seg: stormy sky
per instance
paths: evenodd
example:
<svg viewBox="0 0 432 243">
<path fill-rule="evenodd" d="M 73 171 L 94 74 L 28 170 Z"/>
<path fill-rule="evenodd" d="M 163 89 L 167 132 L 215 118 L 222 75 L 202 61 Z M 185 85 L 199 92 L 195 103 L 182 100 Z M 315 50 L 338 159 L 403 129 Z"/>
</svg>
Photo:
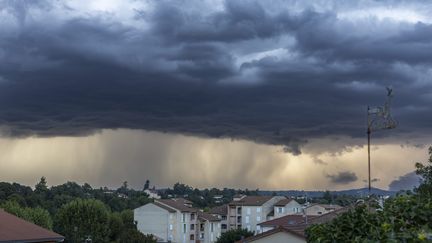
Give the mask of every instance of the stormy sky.
<svg viewBox="0 0 432 243">
<path fill-rule="evenodd" d="M 384 103 L 387 85 L 393 87 L 395 96 L 392 105 L 392 113 L 399 123 L 397 129 L 373 133 L 373 169 L 374 185 L 385 189 L 402 187 L 411 181 L 414 162 L 425 161 L 432 131 L 432 3 L 428 1 L 298 1 L 292 0 L 246 1 L 191 0 L 185 1 L 88 1 L 0 0 L 0 179 L 32 184 L 44 174 L 52 185 L 69 180 L 86 181 L 98 186 L 115 186 L 126 180 L 138 188 L 149 178 L 158 186 L 167 186 L 179 181 L 198 187 L 219 187 L 285 189 L 340 189 L 364 186 L 367 175 L 365 141 L 366 105 L 376 106 Z"/>
</svg>

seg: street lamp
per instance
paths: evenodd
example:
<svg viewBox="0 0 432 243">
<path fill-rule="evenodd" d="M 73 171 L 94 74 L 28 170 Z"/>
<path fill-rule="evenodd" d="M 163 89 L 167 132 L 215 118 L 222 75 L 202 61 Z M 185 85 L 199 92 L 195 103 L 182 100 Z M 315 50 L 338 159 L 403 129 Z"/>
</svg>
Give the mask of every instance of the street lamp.
<svg viewBox="0 0 432 243">
<path fill-rule="evenodd" d="M 370 157 L 370 143 L 371 135 L 372 131 L 375 131 L 395 128 L 397 126 L 397 122 L 391 117 L 390 110 L 391 100 L 393 96 L 393 91 L 391 87 L 387 87 L 387 99 L 384 105 L 385 106 L 371 107 L 368 106 L 367 111 L 367 125 L 368 147 L 368 185 L 369 197 L 371 194 L 371 180 Z"/>
</svg>

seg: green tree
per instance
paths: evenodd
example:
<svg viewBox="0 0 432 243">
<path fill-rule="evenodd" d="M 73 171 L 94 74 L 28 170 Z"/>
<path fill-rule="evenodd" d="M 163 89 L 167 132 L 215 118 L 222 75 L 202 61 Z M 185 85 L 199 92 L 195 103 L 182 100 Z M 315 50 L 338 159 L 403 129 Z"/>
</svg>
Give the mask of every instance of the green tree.
<svg viewBox="0 0 432 243">
<path fill-rule="evenodd" d="M 432 147 L 429 147 L 429 158 L 426 164 L 427 165 L 425 165 L 421 163 L 416 163 L 416 173 L 422 177 L 422 182 L 416 190 L 416 192 L 425 196 L 431 197 L 432 195 Z"/>
<path fill-rule="evenodd" d="M 150 187 L 150 181 L 147 179 L 144 185 L 143 191 L 144 190 L 151 188 Z"/>
<path fill-rule="evenodd" d="M 135 229 L 126 229 L 122 234 L 122 235 L 120 239 L 120 243 L 155 243 L 157 242 L 153 236 L 154 235 L 145 235 Z"/>
<path fill-rule="evenodd" d="M 56 227 L 58 232 L 62 234 L 71 242 L 80 242 L 88 236 L 90 236 L 93 242 L 107 242 L 110 234 L 109 225 L 109 211 L 105 205 L 100 201 L 92 199 L 77 199 L 66 204 L 59 209 L 56 216 Z"/>
<path fill-rule="evenodd" d="M 31 222 L 44 228 L 48 229 L 52 229 L 53 225 L 53 222 L 51 217 L 48 211 L 39 207 L 33 208 L 26 207 L 22 207 L 15 201 L 6 201 L 6 202 L 0 205 L 0 208 L 3 208 L 5 211 L 10 213 L 16 216 Z"/>
<path fill-rule="evenodd" d="M 242 238 L 246 238 L 254 235 L 254 233 L 245 229 L 233 229 L 221 234 L 221 236 L 217 239 L 216 243 L 233 243 L 242 239 Z"/>
<path fill-rule="evenodd" d="M 38 193 L 44 193 L 48 191 L 47 182 L 45 177 L 43 175 L 40 180 L 35 186 L 35 192 Z"/>
<path fill-rule="evenodd" d="M 122 219 L 120 213 L 116 212 L 110 214 L 109 222 L 110 234 L 110 239 L 111 241 L 115 241 L 119 240 L 122 233 L 125 229 L 125 227 Z"/>
</svg>

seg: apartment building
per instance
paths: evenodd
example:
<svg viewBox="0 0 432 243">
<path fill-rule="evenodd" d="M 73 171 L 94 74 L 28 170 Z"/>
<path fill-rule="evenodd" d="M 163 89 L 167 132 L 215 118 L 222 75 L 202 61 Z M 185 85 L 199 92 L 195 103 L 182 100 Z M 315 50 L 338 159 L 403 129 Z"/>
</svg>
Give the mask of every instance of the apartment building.
<svg viewBox="0 0 432 243">
<path fill-rule="evenodd" d="M 228 229 L 228 204 L 223 204 L 225 205 L 218 206 L 210 209 L 208 213 L 214 216 L 219 218 L 221 221 L 221 233 L 223 233 L 227 231 Z"/>
<path fill-rule="evenodd" d="M 296 214 L 302 213 L 302 205 L 299 204 L 296 200 L 292 199 L 285 198 L 281 200 L 274 205 L 274 219 L 282 217 L 282 216 Z"/>
<path fill-rule="evenodd" d="M 232 202 L 228 204 L 228 228 L 231 229 L 240 228 L 244 228 L 251 231 L 257 232 L 261 232 L 260 226 L 258 224 L 266 220 L 273 213 L 275 204 L 286 197 L 279 196 L 244 196 L 235 198 Z"/>
<path fill-rule="evenodd" d="M 134 210 L 134 219 L 137 223 L 138 230 L 145 234 L 152 234 L 157 237 L 159 242 L 191 243 L 194 242 L 210 243 L 215 242 L 220 235 L 220 219 L 209 214 L 204 213 L 192 207 L 192 203 L 190 201 L 180 198 L 174 198 L 172 199 L 160 199 L 142 206 Z"/>
</svg>

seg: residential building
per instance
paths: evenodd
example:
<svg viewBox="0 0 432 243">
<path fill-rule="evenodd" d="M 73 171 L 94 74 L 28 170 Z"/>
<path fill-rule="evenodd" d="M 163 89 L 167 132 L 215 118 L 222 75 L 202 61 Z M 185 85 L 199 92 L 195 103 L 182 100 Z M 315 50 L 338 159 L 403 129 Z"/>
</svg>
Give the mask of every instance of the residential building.
<svg viewBox="0 0 432 243">
<path fill-rule="evenodd" d="M 304 235 L 295 231 L 282 227 L 278 227 L 278 228 L 258 234 L 254 236 L 235 242 L 238 243 L 306 243 L 306 239 Z"/>
<path fill-rule="evenodd" d="M 225 205 L 218 206 L 211 209 L 210 209 L 208 213 L 219 218 L 221 221 L 221 233 L 223 233 L 227 231 L 228 229 L 228 204 L 223 204 Z"/>
<path fill-rule="evenodd" d="M 154 199 L 159 199 L 161 198 L 157 191 L 158 190 L 149 189 L 144 190 L 144 191 L 147 195 L 148 193 L 148 197 Z"/>
<path fill-rule="evenodd" d="M 322 215 L 339 209 L 342 208 L 342 207 L 338 205 L 320 204 L 312 204 L 304 208 L 304 213 L 308 215 Z"/>
<path fill-rule="evenodd" d="M 191 202 L 182 198 L 173 198 L 171 199 L 160 199 L 142 206 L 134 210 L 134 219 L 137 223 L 138 230 L 145 234 L 152 234 L 157 238 L 159 242 L 165 242 L 169 241 L 173 242 L 182 243 L 202 242 L 209 243 L 215 242 L 220 235 L 220 219 L 209 214 L 206 214 L 193 207 Z"/>
<path fill-rule="evenodd" d="M 280 196 L 244 196 L 234 200 L 228 204 L 228 229 L 244 228 L 250 231 L 259 232 L 261 227 L 256 225 L 267 220 L 267 217 L 273 212 L 274 204 L 281 200 L 285 198 Z"/>
<path fill-rule="evenodd" d="M 45 243 L 64 242 L 65 237 L 49 230 L 43 228 L 39 226 L 8 213 L 0 209 L 0 242 L 24 242 Z"/>
<path fill-rule="evenodd" d="M 274 205 L 274 217 L 272 218 L 278 218 L 287 215 L 297 214 L 302 213 L 302 207 L 296 200 L 292 199 L 285 198 L 281 200 Z"/>
</svg>

